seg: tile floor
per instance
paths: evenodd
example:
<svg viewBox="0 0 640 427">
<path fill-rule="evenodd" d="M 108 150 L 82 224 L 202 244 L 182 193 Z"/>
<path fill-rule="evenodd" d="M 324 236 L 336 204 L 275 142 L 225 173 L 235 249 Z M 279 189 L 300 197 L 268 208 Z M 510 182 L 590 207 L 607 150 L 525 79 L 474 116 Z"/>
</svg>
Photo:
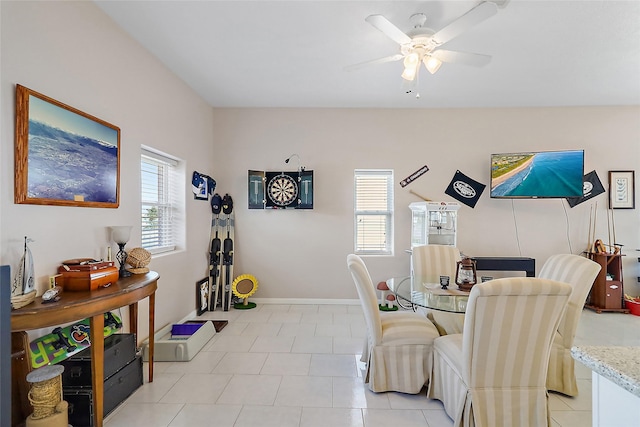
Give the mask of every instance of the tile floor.
<svg viewBox="0 0 640 427">
<path fill-rule="evenodd" d="M 104 427 L 128 427 L 132 426 L 165 427 L 231 426 L 238 427 L 297 427 L 332 426 L 387 427 L 391 425 L 442 427 L 452 426 L 452 420 L 446 415 L 440 402 L 427 399 L 424 394 L 408 395 L 393 392 L 374 394 L 362 382 L 363 365 L 359 360 L 366 329 L 360 305 L 273 305 L 263 304 L 254 309 L 208 312 L 198 319 L 229 320 L 229 324 L 211 339 L 190 362 L 155 362 L 154 383 L 146 383 L 106 418 Z M 598 314 L 586 309 L 582 315 L 575 344 L 594 345 L 640 345 L 640 317 L 615 313 Z M 580 395 L 574 399 L 552 393 L 549 400 L 553 427 L 582 427 L 591 425 L 591 371 L 578 363 L 577 372 Z"/>
</svg>

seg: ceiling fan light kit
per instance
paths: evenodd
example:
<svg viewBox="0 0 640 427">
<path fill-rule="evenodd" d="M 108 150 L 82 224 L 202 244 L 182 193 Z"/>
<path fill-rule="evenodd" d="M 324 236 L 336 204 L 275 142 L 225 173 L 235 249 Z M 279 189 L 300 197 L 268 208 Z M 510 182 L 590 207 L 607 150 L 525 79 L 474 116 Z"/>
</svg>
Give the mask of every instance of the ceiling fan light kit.
<svg viewBox="0 0 640 427">
<path fill-rule="evenodd" d="M 427 69 L 431 74 L 435 74 L 438 71 L 442 64 L 442 61 L 434 57 L 430 56 L 424 58 L 423 61 Z"/>
<path fill-rule="evenodd" d="M 487 55 L 453 51 L 440 49 L 441 46 L 469 29 L 496 14 L 499 7 L 503 9 L 510 0 L 498 0 L 494 1 L 482 1 L 463 15 L 436 32 L 424 26 L 428 17 L 422 13 L 416 13 L 409 18 L 413 28 L 405 33 L 383 16 L 376 14 L 369 16 L 364 20 L 400 45 L 400 54 L 390 56 L 347 67 L 346 70 L 353 70 L 363 66 L 396 61 L 403 59 L 404 68 L 401 77 L 411 83 L 412 89 L 416 85 L 420 67 L 420 63 L 424 63 L 425 67 L 431 74 L 435 74 L 440 68 L 443 63 L 457 63 L 479 67 L 487 65 L 492 58 Z M 413 92 L 413 90 L 403 90 L 407 93 Z"/>
<path fill-rule="evenodd" d="M 405 56 L 403 63 L 405 68 L 401 76 L 406 80 L 410 81 L 414 80 L 418 72 L 418 68 L 421 60 L 419 53 L 413 52 Z"/>
</svg>

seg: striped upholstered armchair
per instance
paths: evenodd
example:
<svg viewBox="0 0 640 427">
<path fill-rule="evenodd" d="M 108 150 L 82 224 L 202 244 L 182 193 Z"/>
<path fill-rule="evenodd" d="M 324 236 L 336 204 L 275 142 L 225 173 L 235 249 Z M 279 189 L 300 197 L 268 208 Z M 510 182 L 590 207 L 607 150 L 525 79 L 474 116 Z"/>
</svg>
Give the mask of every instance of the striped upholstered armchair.
<svg viewBox="0 0 640 427">
<path fill-rule="evenodd" d="M 380 313 L 375 289 L 365 264 L 357 255 L 352 254 L 347 256 L 347 264 L 354 281 L 364 313 L 368 336 L 368 345 L 365 352 L 367 368 L 364 380 L 373 392 L 395 391 L 417 395 L 428 382 L 431 368 L 433 342 L 439 335 L 434 325 L 423 316 L 412 312 L 394 312 Z"/>
<path fill-rule="evenodd" d="M 547 389 L 571 396 L 576 396 L 578 392 L 574 367 L 574 360 L 570 353 L 578 324 L 586 298 L 601 267 L 598 263 L 581 256 L 569 254 L 559 254 L 549 257 L 541 269 L 539 277 L 568 283 L 573 287 L 566 311 L 561 320 L 553 339 L 547 377 Z"/>
<path fill-rule="evenodd" d="M 439 283 L 440 276 L 449 276 L 452 288 L 456 287 L 454 282 L 456 275 L 457 263 L 461 258 L 458 247 L 443 245 L 424 245 L 412 247 L 412 265 L 414 280 L 423 283 Z M 444 312 L 421 307 L 415 307 L 417 312 L 429 318 L 434 324 L 441 335 L 456 333 L 461 333 L 464 320 L 464 314 L 452 313 Z"/>
<path fill-rule="evenodd" d="M 463 333 L 441 336 L 434 341 L 432 372 L 427 397 L 442 400 L 446 413 L 453 419 L 455 427 L 536 426 L 548 426 L 550 422 L 546 384 L 547 369 L 552 339 L 565 309 L 572 287 L 565 283 L 545 279 L 517 277 L 492 280 L 473 287 L 468 303 Z"/>
</svg>

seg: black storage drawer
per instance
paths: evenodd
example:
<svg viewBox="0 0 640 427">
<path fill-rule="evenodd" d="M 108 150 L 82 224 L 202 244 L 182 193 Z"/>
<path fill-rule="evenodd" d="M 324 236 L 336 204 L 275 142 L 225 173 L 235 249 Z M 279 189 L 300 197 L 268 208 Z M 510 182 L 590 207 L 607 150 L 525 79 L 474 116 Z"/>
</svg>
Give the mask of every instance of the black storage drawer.
<svg viewBox="0 0 640 427">
<path fill-rule="evenodd" d="M 74 389 L 63 389 L 63 399 L 68 402 L 68 422 L 75 427 L 93 427 L 93 394 L 91 389 L 83 388 L 78 388 Z M 105 407 L 104 414 L 108 413 Z"/>
<path fill-rule="evenodd" d="M 138 356 L 131 362 L 119 371 L 107 379 L 104 384 L 104 418 L 143 384 L 142 357 Z M 75 427 L 93 427 L 93 392 L 91 388 L 81 387 L 63 387 L 63 396 L 69 405 L 69 415 L 68 422 Z"/>
<path fill-rule="evenodd" d="M 104 378 L 107 379 L 130 362 L 134 360 L 136 353 L 136 345 L 135 334 L 115 334 L 105 338 L 104 344 Z M 91 358 L 91 348 L 88 348 L 60 363 L 65 369 L 62 375 L 62 379 L 63 387 L 92 387 Z"/>
</svg>

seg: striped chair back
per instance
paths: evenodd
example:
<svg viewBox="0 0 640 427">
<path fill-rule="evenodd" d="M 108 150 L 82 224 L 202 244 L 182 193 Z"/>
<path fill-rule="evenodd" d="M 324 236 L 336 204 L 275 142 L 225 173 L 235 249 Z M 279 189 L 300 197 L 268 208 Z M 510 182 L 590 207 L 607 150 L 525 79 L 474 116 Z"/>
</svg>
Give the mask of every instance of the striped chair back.
<svg viewBox="0 0 640 427">
<path fill-rule="evenodd" d="M 347 265 L 354 281 L 364 314 L 367 327 L 370 339 L 369 346 L 374 346 L 378 344 L 382 341 L 382 327 L 380 313 L 378 305 L 378 301 L 373 283 L 365 264 L 361 258 L 354 254 L 347 255 Z"/>
<path fill-rule="evenodd" d="M 425 245 L 412 248 L 412 265 L 414 278 L 424 283 L 439 283 L 439 277 L 445 275 L 450 277 L 450 283 L 453 284 L 456 276 L 457 261 L 461 261 L 460 253 L 457 247 L 444 245 Z"/>
<path fill-rule="evenodd" d="M 584 303 L 597 275 L 602 268 L 598 263 L 581 256 L 570 254 L 557 254 L 550 257 L 543 266 L 538 277 L 564 282 L 572 286 L 572 292 L 569 298 L 567 309 L 559 324 L 558 331 L 562 337 L 565 345 L 571 346 L 573 341 Z"/>
<path fill-rule="evenodd" d="M 561 316 L 564 312 L 571 289 L 568 284 L 545 279 L 517 277 L 492 280 L 472 288 L 466 311 L 463 335 L 463 379 L 470 389 L 510 389 L 510 393 L 495 393 L 481 392 L 480 396 L 473 396 L 474 405 L 495 407 L 496 402 L 480 401 L 486 399 L 514 399 L 513 390 L 521 388 L 525 390 L 545 386 L 551 342 Z M 525 407 L 530 406 L 524 403 L 515 407 Z M 505 407 L 514 407 L 511 403 Z"/>
<path fill-rule="evenodd" d="M 547 376 L 547 389 L 555 391 L 570 396 L 575 396 L 579 393 L 575 372 L 575 363 L 570 353 L 584 304 L 593 283 L 602 268 L 598 263 L 581 256 L 569 254 L 558 254 L 550 256 L 541 269 L 539 277 L 568 283 L 572 288 L 566 310 L 560 321 L 552 345 Z"/>
</svg>

